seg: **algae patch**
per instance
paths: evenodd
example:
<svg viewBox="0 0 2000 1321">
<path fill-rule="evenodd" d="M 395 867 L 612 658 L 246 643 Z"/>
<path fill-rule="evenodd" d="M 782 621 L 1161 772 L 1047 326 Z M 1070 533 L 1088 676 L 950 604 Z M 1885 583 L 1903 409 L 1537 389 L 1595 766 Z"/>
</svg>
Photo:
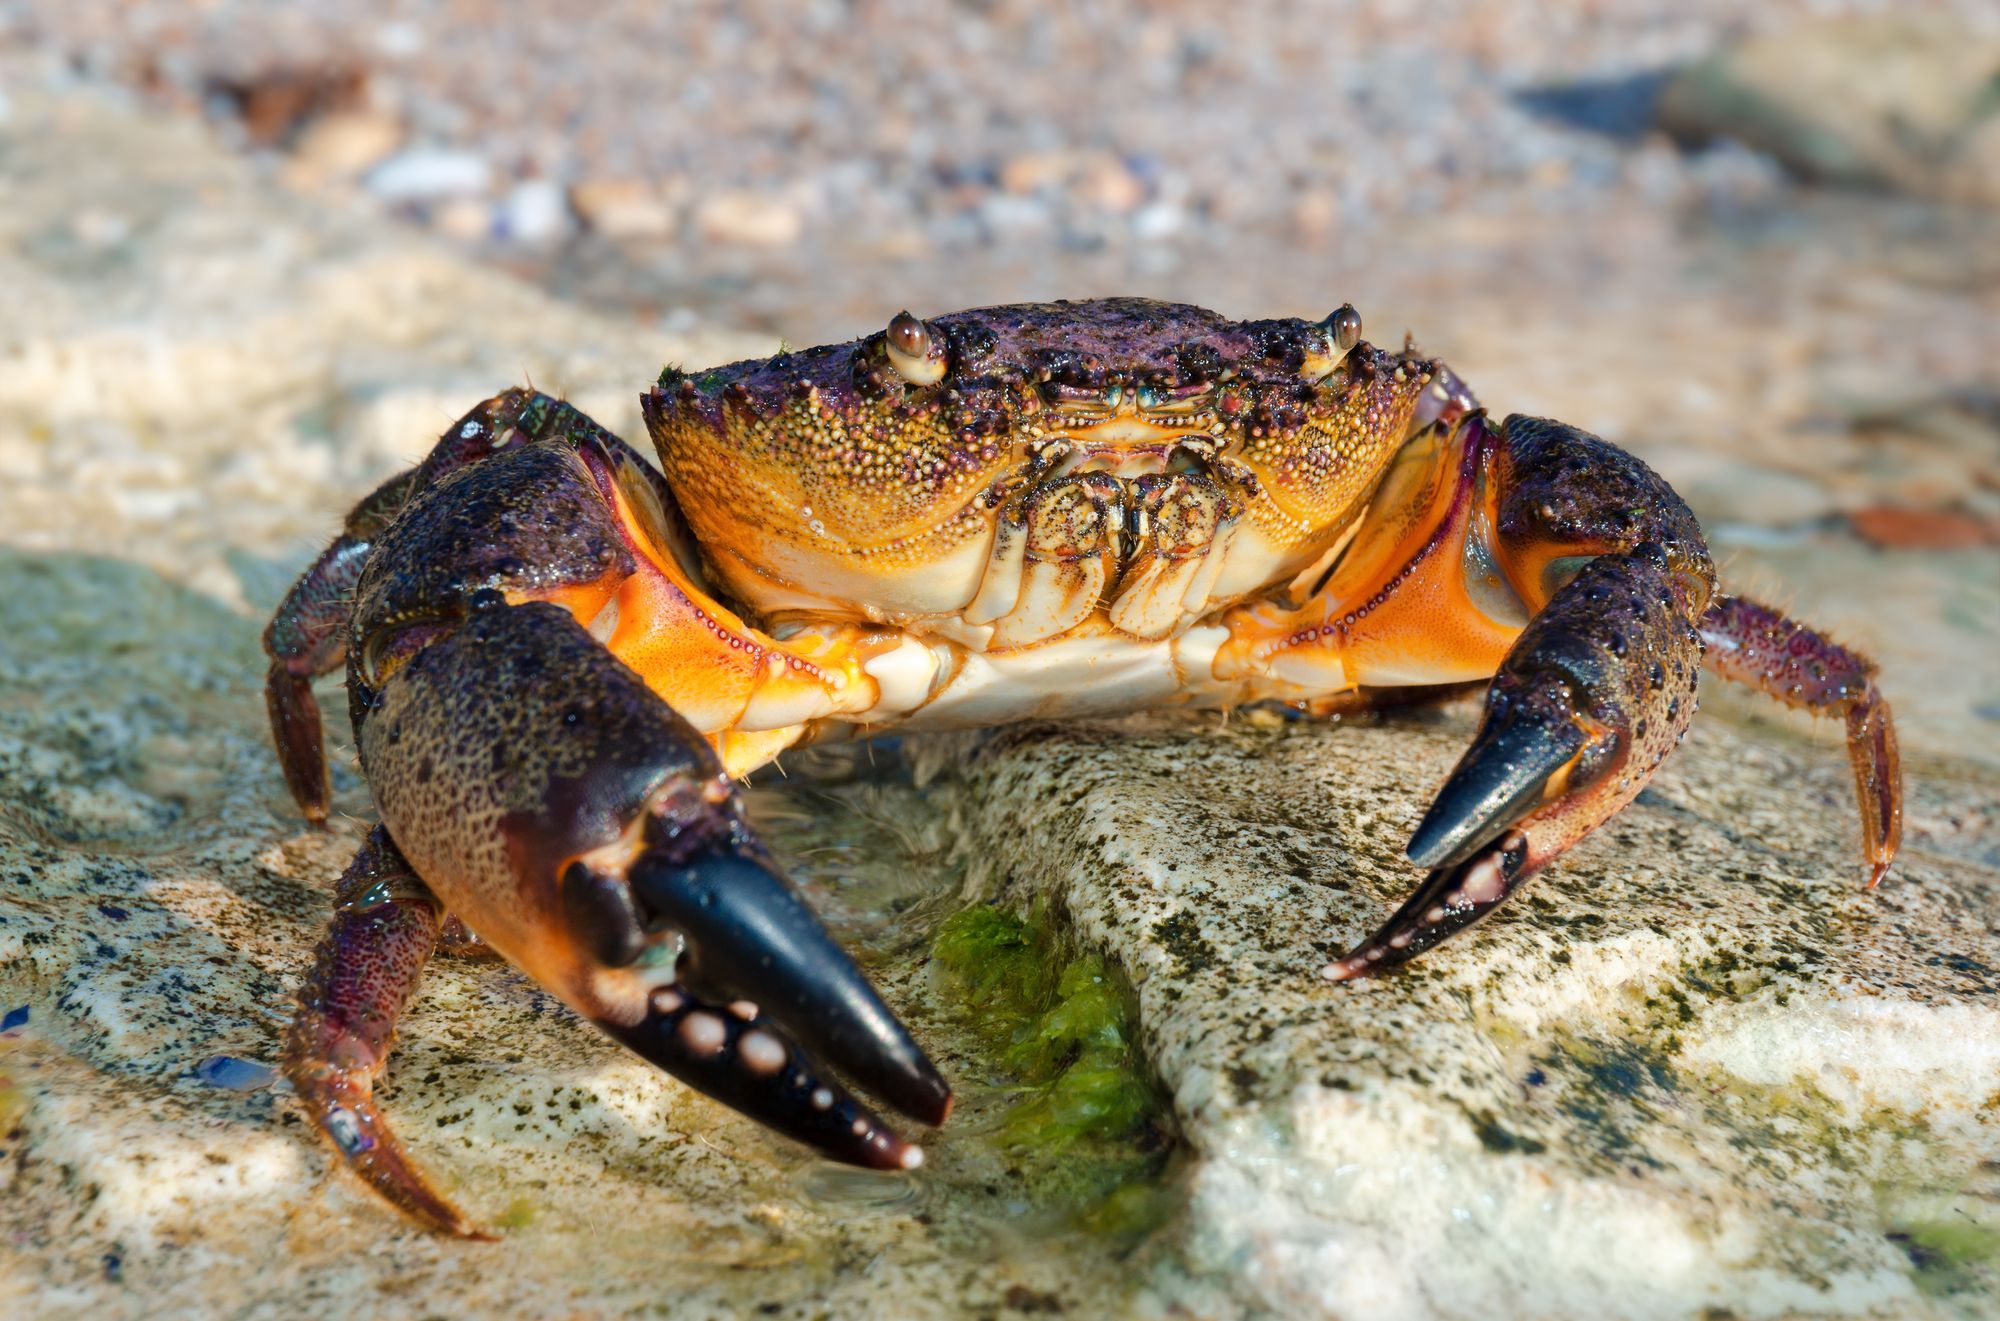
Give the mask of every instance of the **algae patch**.
<svg viewBox="0 0 2000 1321">
<path fill-rule="evenodd" d="M 1968 1220 L 1939 1219 L 1914 1222 L 1888 1234 L 1889 1239 L 1901 1246 L 1911 1262 L 1913 1281 L 1925 1295 L 1940 1297 L 1977 1289 L 2000 1273 L 2000 1230 Z"/>
<path fill-rule="evenodd" d="M 1066 950 L 1040 911 L 1025 919 L 982 904 L 962 911 L 943 922 L 933 941 L 932 955 L 1016 1095 L 994 1133 L 1044 1200 L 1088 1229 L 1143 1233 L 1170 1212 L 1170 1200 L 1158 1183 L 1172 1145 L 1164 1099 L 1134 1044 L 1135 1005 L 1129 986 L 1099 955 Z"/>
</svg>

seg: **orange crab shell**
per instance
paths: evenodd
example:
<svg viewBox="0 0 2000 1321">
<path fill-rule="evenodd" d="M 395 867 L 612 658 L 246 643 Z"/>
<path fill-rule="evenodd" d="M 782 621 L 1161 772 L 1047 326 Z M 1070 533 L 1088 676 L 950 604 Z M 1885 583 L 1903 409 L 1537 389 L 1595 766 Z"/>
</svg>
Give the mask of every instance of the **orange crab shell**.
<svg viewBox="0 0 2000 1321">
<path fill-rule="evenodd" d="M 949 628 L 975 600 L 1009 505 L 1039 481 L 1102 471 L 1126 488 L 1147 477 L 1198 472 L 1218 482 L 1241 525 L 1202 605 L 1208 611 L 1296 575 L 1326 554 L 1360 512 L 1391 455 L 1406 439 L 1433 364 L 1359 343 L 1339 351 L 1326 321 L 1234 322 L 1200 309 L 1136 299 L 981 308 L 923 324 L 944 362 L 934 384 L 912 384 L 900 373 L 887 335 L 730 365 L 691 376 L 669 370 L 643 404 L 668 481 L 720 587 L 766 617 L 788 613 Z M 1123 527 L 1128 567 L 1136 528 Z M 1117 596 L 1116 573 L 1103 593 Z"/>
</svg>

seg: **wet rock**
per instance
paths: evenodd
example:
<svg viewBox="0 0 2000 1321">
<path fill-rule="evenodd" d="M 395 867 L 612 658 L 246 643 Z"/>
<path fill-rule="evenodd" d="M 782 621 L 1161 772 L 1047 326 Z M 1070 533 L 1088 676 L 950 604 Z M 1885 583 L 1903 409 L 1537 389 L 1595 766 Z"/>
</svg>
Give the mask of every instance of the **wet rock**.
<svg viewBox="0 0 2000 1321">
<path fill-rule="evenodd" d="M 1381 724 L 1258 730 L 1211 720 L 1017 730 L 993 735 L 956 776 L 954 835 L 972 870 L 969 895 L 1064 914 L 1084 946 L 1107 952 L 1136 982 L 1141 1030 L 1192 1152 L 1192 1204 L 1175 1231 L 1185 1267 L 1282 1316 L 1958 1317 L 2000 1306 L 2000 881 L 1994 776 L 1958 766 L 1913 769 L 1910 838 L 1891 881 L 1864 893 L 1844 757 L 1836 748 L 1707 718 L 1636 804 L 1481 926 L 1393 976 L 1334 986 L 1314 974 L 1389 913 L 1416 879 L 1399 847 L 1471 731 L 1470 712 Z"/>
<path fill-rule="evenodd" d="M 2000 205 L 2000 105 L 1993 92 L 2000 74 L 2000 38 L 1940 16 L 1885 15 L 1789 25 L 1735 44 L 1675 76 L 1660 96 L 1659 119 L 1670 132 L 1695 139 L 1728 136 L 1774 156 L 1801 175 L 1841 185 L 1898 189 L 1945 200 Z"/>
<path fill-rule="evenodd" d="M 678 1317 L 989 1314 L 1013 1293 L 1076 1315 L 1116 1315 L 1135 1285 L 1112 1261 L 1130 1245 L 1078 1238 L 1040 1211 L 992 1134 L 1010 1095 L 982 1082 L 925 981 L 923 942 L 879 935 L 849 893 L 872 874 L 904 905 L 940 880 L 892 849 L 863 860 L 848 842 L 872 824 L 813 798 L 759 800 L 788 866 L 958 1081 L 960 1110 L 918 1180 L 830 1166 L 693 1093 L 613 1045 L 519 975 L 485 962 L 438 960 L 403 1024 L 383 1099 L 398 1129 L 449 1193 L 506 1236 L 502 1245 L 465 1244 L 418 1231 L 342 1171 L 298 1120 L 275 1066 L 292 994 L 330 909 L 331 882 L 357 844 L 367 799 L 340 756 L 333 832 L 306 832 L 284 799 L 263 724 L 257 618 L 130 563 L 78 553 L 37 555 L 0 547 L 0 1196 L 0 1310 L 9 1315 L 292 1315 L 324 1298 L 381 1315 L 618 1315 L 662 1309 Z M 914 794 L 889 789 L 900 830 L 924 829 Z"/>
<path fill-rule="evenodd" d="M 0 584 L 0 1243 L 0 1315 L 295 1315 L 325 1303 L 385 1316 L 671 1312 L 678 1317 L 995 1314 L 1011 1296 L 1076 1315 L 1116 1314 L 1135 1284 L 1118 1266 L 1130 1243 L 1076 1234 L 1037 1197 L 993 1135 L 1011 1098 L 955 1036 L 950 1006 L 928 988 L 923 930 L 883 932 L 882 921 L 945 882 L 894 844 L 857 850 L 865 821 L 814 798 L 762 795 L 759 811 L 792 871 L 960 1085 L 958 1112 L 918 1180 L 833 1168 L 698 1096 L 618 1049 L 517 973 L 449 960 L 427 975 L 382 1094 L 394 1122 L 451 1195 L 507 1237 L 498 1247 L 448 1242 L 416 1230 L 334 1165 L 271 1074 L 296 988 L 370 808 L 348 757 L 342 699 L 326 692 L 336 811 L 331 833 L 307 832 L 281 791 L 261 698 L 263 616 L 356 497 L 419 455 L 468 403 L 527 375 L 637 436 L 637 394 L 665 361 L 716 362 L 771 350 L 767 340 L 689 328 L 671 336 L 591 316 L 366 217 L 268 192 L 196 127 L 137 117 L 110 102 L 21 96 L 0 133 L 9 193 L 0 232 Z M 887 815 L 934 859 L 939 850 L 908 787 L 885 786 Z M 865 881 L 887 891 L 880 903 L 856 901 Z M 71 221 L 99 213 L 86 243 Z"/>
</svg>

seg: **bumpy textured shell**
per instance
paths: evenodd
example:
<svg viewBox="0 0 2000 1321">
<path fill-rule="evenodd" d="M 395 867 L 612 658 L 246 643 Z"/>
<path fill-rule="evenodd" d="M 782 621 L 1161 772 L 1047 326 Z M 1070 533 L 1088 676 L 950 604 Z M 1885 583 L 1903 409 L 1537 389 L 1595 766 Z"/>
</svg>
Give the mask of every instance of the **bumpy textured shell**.
<svg viewBox="0 0 2000 1321">
<path fill-rule="evenodd" d="M 670 370 L 645 400 L 646 417 L 670 483 L 725 584 L 749 606 L 784 604 L 788 590 L 891 614 L 953 611 L 965 605 L 999 505 L 1031 478 L 1034 446 L 1116 406 L 1211 441 L 1240 465 L 1248 498 L 1245 522 L 1268 548 L 1272 578 L 1320 554 L 1357 509 L 1408 428 L 1433 364 L 1359 344 L 1330 372 L 1328 324 L 1293 319 L 1235 322 L 1203 309 L 1134 298 L 979 308 L 927 322 L 948 368 L 936 385 L 909 385 L 888 359 L 884 335 L 688 374 Z"/>
</svg>

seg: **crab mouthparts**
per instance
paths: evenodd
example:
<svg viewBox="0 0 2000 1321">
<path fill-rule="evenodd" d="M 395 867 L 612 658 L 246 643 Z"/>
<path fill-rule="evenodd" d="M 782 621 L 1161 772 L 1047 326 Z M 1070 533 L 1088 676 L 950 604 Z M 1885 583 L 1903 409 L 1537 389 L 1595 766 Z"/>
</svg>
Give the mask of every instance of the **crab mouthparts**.
<svg viewBox="0 0 2000 1321">
<path fill-rule="evenodd" d="M 1208 432 L 1166 427 L 1133 419 L 1121 419 L 1084 430 L 1068 430 L 1054 437 L 1075 447 L 1048 472 L 1051 479 L 1081 473 L 1104 472 L 1123 481 L 1154 474 L 1197 471 L 1207 467 L 1216 447 Z"/>
</svg>

